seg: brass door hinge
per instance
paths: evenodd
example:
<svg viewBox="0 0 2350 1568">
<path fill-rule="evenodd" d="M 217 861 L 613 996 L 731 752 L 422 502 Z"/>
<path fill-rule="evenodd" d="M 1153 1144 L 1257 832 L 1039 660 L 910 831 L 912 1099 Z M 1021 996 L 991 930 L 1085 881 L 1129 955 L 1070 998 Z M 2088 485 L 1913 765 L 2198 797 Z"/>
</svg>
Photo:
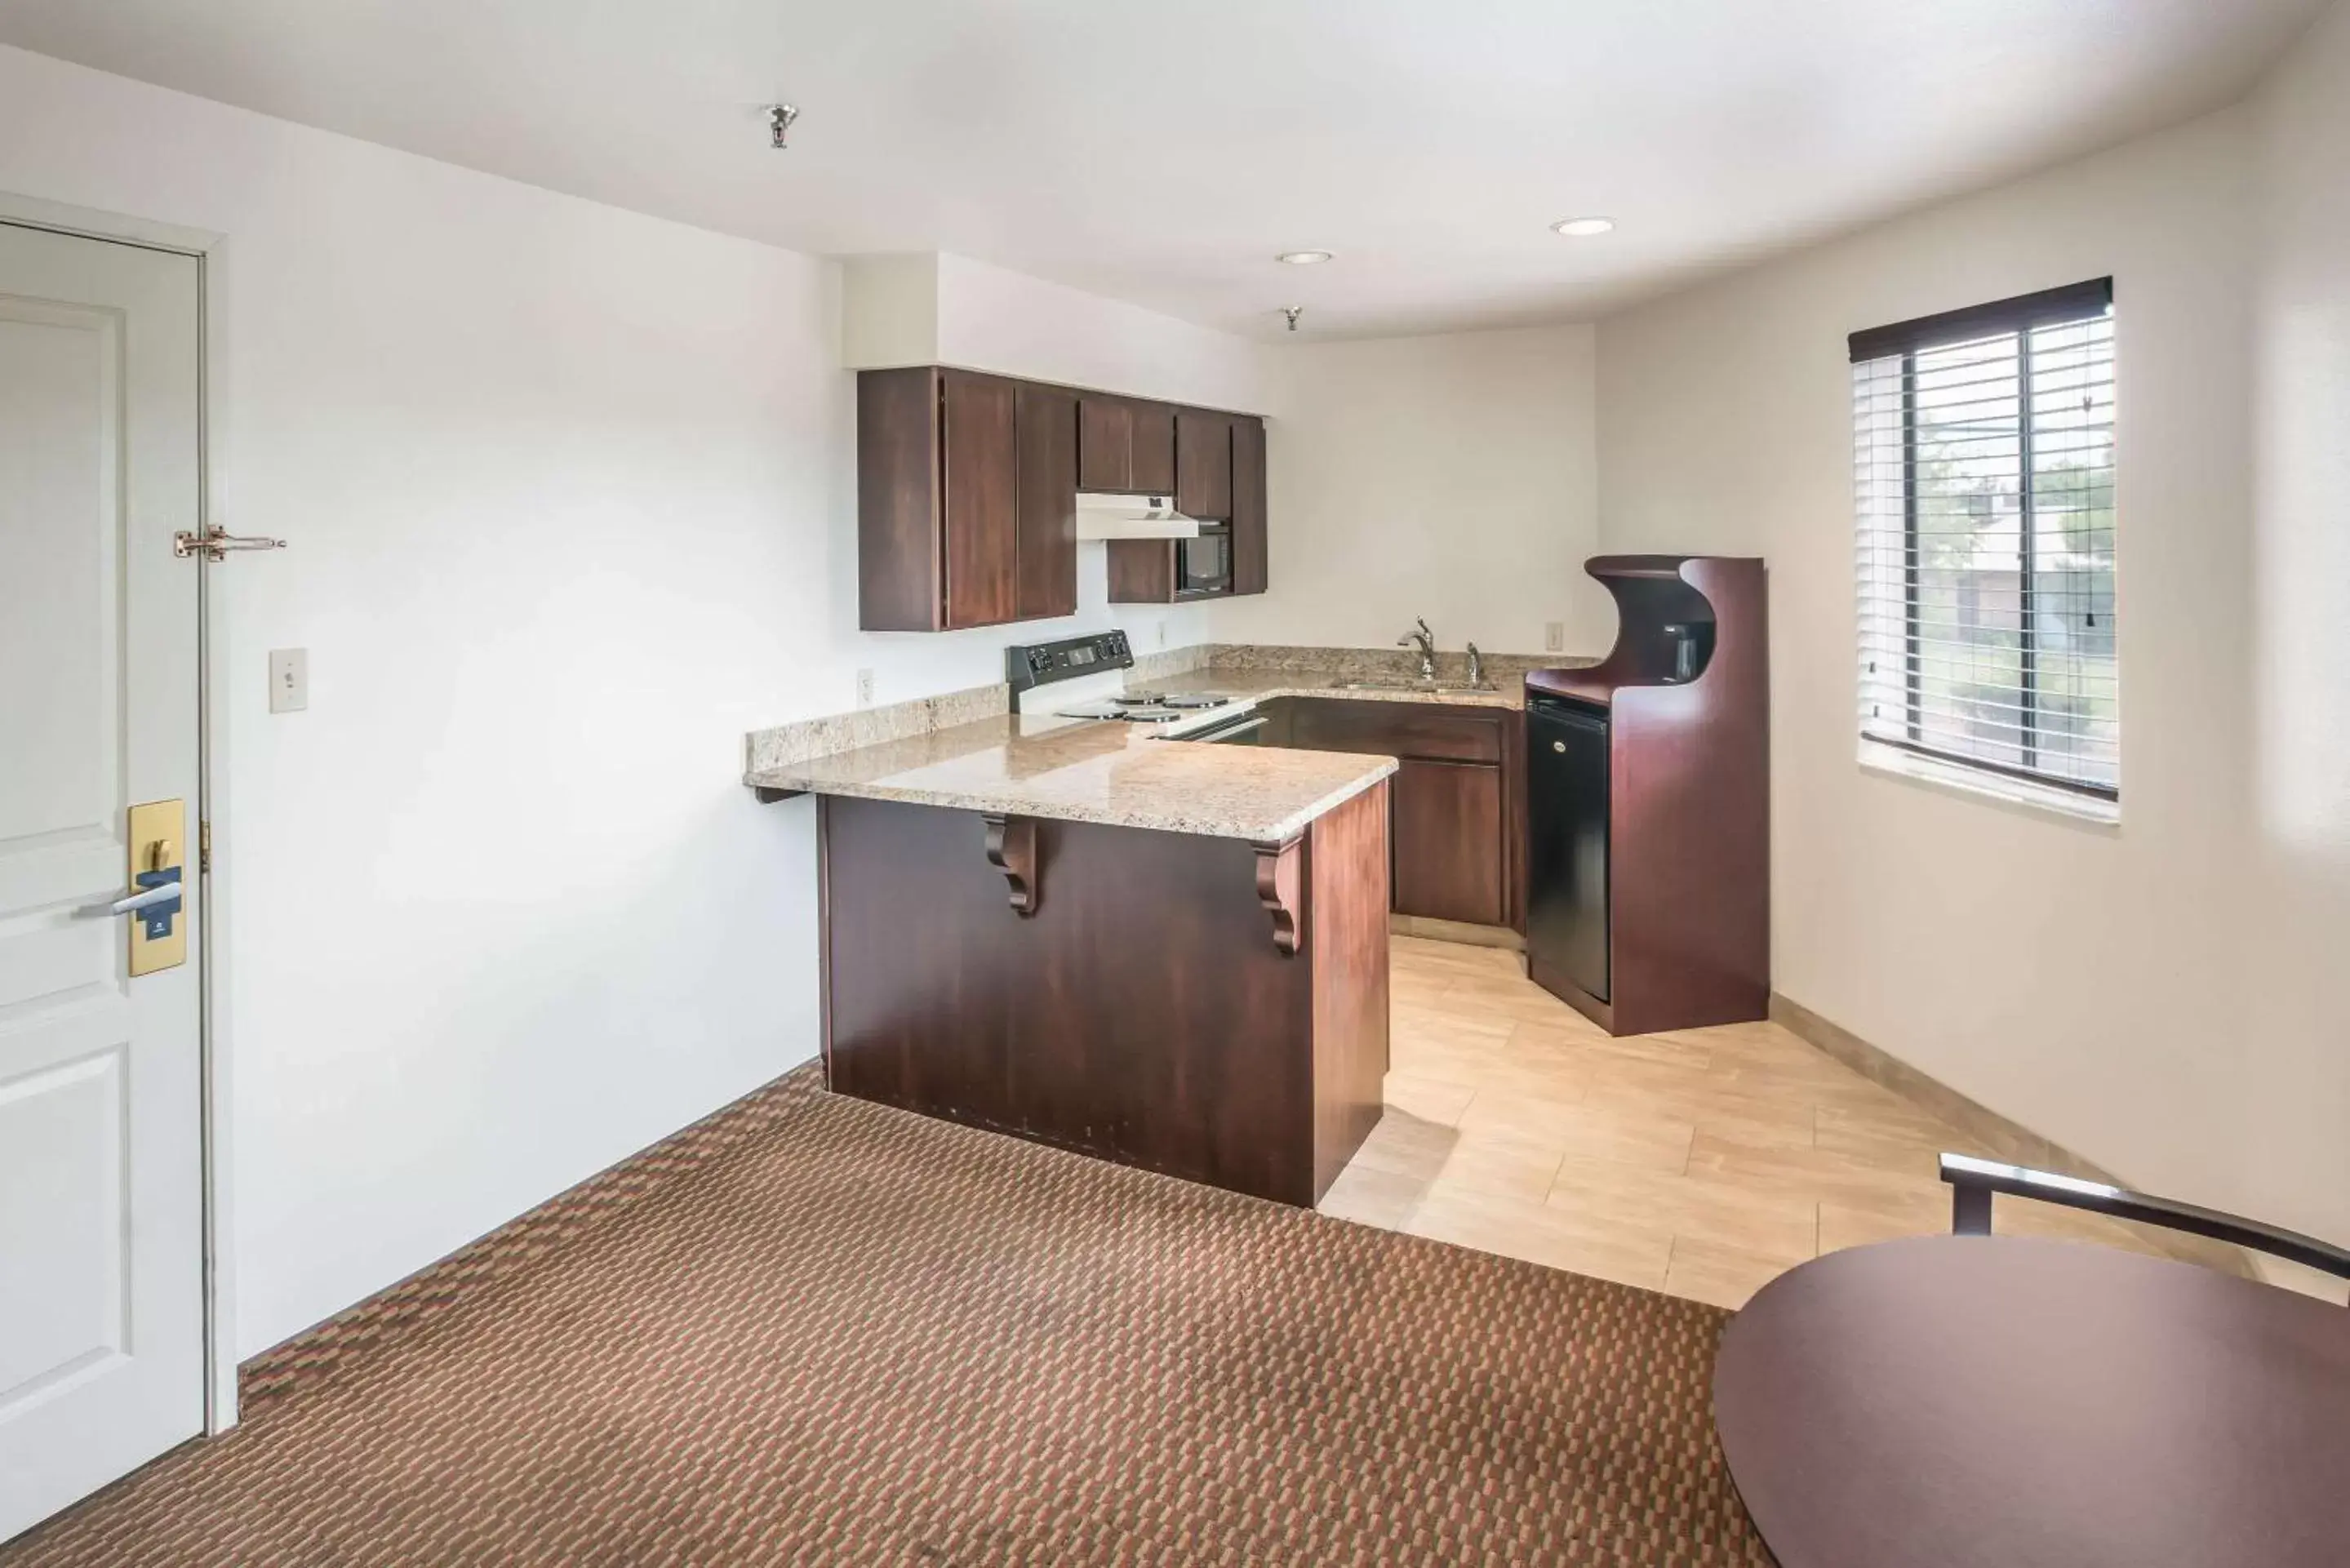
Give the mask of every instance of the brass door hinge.
<svg viewBox="0 0 2350 1568">
<path fill-rule="evenodd" d="M 208 820 L 199 820 L 199 861 L 198 869 L 200 875 L 208 875 L 211 868 L 211 827 Z"/>
</svg>

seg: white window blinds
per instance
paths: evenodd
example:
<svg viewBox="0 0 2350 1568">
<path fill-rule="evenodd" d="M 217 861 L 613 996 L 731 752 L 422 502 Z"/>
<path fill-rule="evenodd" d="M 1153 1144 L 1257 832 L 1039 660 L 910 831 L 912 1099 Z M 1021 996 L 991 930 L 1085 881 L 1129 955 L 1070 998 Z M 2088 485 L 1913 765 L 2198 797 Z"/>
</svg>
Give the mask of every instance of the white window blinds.
<svg viewBox="0 0 2350 1568">
<path fill-rule="evenodd" d="M 2110 278 L 1852 336 L 1857 528 L 1860 731 L 1865 739 L 2002 774 L 2111 799 L 2119 796 L 2119 721 L 2115 590 L 2114 323 Z"/>
</svg>

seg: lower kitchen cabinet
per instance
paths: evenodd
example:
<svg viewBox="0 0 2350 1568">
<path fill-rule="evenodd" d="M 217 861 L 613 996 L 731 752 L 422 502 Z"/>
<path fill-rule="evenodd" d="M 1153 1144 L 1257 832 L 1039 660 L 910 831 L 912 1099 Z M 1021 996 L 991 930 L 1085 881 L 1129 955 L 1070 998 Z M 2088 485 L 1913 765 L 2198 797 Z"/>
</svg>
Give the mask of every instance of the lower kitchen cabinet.
<svg viewBox="0 0 2350 1568">
<path fill-rule="evenodd" d="M 1400 913 L 1482 925 L 1506 924 L 1502 772 L 1498 765 L 1402 758 L 1391 786 L 1392 883 L 1394 909 Z"/>
<path fill-rule="evenodd" d="M 1511 710 L 1409 701 L 1300 697 L 1276 699 L 1259 706 L 1272 721 L 1264 742 L 1304 749 L 1385 754 L 1398 757 L 1400 770 L 1391 782 L 1391 905 L 1396 913 L 1481 925 L 1523 926 L 1523 713 Z"/>
</svg>

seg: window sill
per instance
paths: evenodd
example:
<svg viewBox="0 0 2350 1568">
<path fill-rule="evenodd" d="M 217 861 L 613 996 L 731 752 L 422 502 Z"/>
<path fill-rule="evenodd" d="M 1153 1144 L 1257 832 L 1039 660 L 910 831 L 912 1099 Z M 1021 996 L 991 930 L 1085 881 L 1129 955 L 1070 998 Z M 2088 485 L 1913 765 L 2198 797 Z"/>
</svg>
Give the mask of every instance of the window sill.
<svg viewBox="0 0 2350 1568">
<path fill-rule="evenodd" d="M 2118 831 L 2120 821 L 2120 803 L 1981 771 L 1864 739 L 1860 743 L 1858 761 L 1864 771 L 1890 776 L 1986 804 L 2018 809 L 2032 815 L 2055 817 L 2077 825 Z"/>
</svg>

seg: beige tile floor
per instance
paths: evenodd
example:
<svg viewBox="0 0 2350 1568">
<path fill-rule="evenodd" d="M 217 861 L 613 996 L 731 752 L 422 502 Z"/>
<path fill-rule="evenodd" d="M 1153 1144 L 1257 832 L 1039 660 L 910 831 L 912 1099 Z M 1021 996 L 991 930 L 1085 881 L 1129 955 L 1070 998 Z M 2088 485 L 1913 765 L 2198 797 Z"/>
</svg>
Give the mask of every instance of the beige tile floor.
<svg viewBox="0 0 2350 1568">
<path fill-rule="evenodd" d="M 1399 936 L 1393 939 L 1391 1070 L 1386 1081 L 1387 1116 L 1320 1204 L 1323 1212 L 1735 1308 L 1784 1269 L 1838 1247 L 1949 1230 L 1950 1195 L 1936 1175 L 1939 1152 L 1989 1153 L 1960 1132 L 1843 1066 L 1778 1025 L 1760 1023 L 1615 1040 L 1524 979 L 1517 954 Z M 2141 1251 L 2153 1250 L 2128 1228 L 2092 1217 L 2002 1199 L 1994 1210 L 1997 1230 L 2095 1240 Z"/>
</svg>

